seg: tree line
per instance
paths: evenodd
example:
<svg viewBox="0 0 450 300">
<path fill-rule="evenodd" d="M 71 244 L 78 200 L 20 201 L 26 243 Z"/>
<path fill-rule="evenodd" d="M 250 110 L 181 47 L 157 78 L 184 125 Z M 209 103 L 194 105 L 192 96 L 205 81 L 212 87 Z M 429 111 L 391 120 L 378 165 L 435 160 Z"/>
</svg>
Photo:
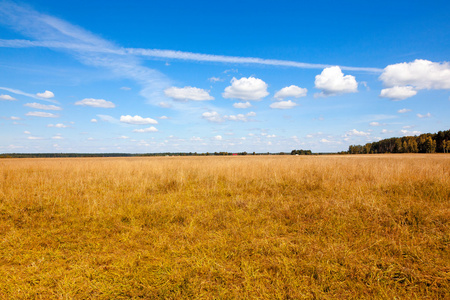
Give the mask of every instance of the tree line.
<svg viewBox="0 0 450 300">
<path fill-rule="evenodd" d="M 440 131 L 436 133 L 427 133 L 416 136 L 395 137 L 381 140 L 376 142 L 368 143 L 364 145 L 350 145 L 348 152 L 350 154 L 361 154 L 384 153 L 449 153 L 450 149 L 450 130 Z"/>
</svg>

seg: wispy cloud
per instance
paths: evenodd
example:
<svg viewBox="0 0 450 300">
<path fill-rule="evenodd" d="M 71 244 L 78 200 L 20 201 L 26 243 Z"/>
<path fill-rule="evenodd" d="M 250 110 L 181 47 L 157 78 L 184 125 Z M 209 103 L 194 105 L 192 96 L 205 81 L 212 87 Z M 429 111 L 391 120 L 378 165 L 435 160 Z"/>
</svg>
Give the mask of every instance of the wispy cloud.
<svg viewBox="0 0 450 300">
<path fill-rule="evenodd" d="M 251 57 L 228 56 L 220 55 L 204 54 L 170 50 L 150 49 L 126 48 L 125 51 L 130 54 L 144 56 L 144 57 L 186 60 L 202 62 L 216 62 L 238 64 L 254 64 L 263 65 L 280 66 L 307 69 L 322 69 L 333 66 L 326 64 L 317 64 L 283 60 L 267 59 Z M 377 73 L 381 73 L 383 70 L 378 68 L 362 67 L 340 66 L 341 70 L 358 71 Z"/>
<path fill-rule="evenodd" d="M 250 64 L 274 66 L 288 67 L 306 69 L 323 69 L 337 65 L 307 63 L 294 61 L 258 58 L 254 57 L 246 57 L 205 54 L 172 50 L 131 48 L 119 48 L 115 49 L 105 48 L 99 48 L 92 45 L 55 41 L 35 41 L 19 39 L 8 40 L 4 39 L 0 39 L 0 47 L 19 48 L 36 47 L 55 48 L 87 52 L 92 52 L 109 54 L 138 56 L 151 59 L 169 59 L 200 62 L 210 62 L 230 64 Z M 375 73 L 382 73 L 383 69 L 379 68 L 365 67 L 339 66 L 341 70 Z M 217 78 L 213 78 L 213 82 L 221 80 Z"/>
<path fill-rule="evenodd" d="M 229 56 L 178 51 L 174 50 L 157 49 L 125 48 L 119 47 L 90 33 L 83 29 L 56 18 L 38 12 L 29 7 L 23 5 L 19 6 L 10 2 L 2 2 L 0 6 L 0 14 L 3 22 L 13 26 L 17 30 L 27 36 L 38 39 L 34 41 L 19 39 L 10 40 L 0 39 L 0 47 L 13 47 L 17 48 L 32 47 L 45 47 L 81 53 L 85 56 L 79 58 L 105 66 L 111 65 L 108 59 L 101 61 L 101 55 L 111 55 L 127 57 L 126 62 L 130 63 L 129 58 L 135 56 L 152 59 L 169 59 L 202 62 L 210 62 L 232 64 L 251 64 L 289 67 L 307 69 L 324 69 L 333 65 L 300 62 L 285 60 L 268 59 L 252 57 Z M 377 73 L 382 73 L 384 69 L 367 67 L 340 66 L 341 70 Z M 129 69 L 126 74 L 134 78 L 144 69 L 151 70 L 140 66 L 141 70 Z M 149 82 L 147 77 L 140 78 L 149 84 L 162 83 L 153 81 Z M 161 73 L 152 75 L 159 75 L 164 82 L 164 77 Z M 123 71 L 127 67 L 123 65 L 119 69 Z M 96 54 L 86 58 L 87 53 Z"/>
<path fill-rule="evenodd" d="M 87 65 L 106 68 L 110 70 L 118 76 L 128 78 L 137 81 L 142 87 L 140 94 L 150 102 L 156 104 L 167 99 L 163 92 L 163 90 L 171 85 L 170 80 L 163 74 L 158 71 L 142 66 L 139 59 L 132 55 L 128 55 L 128 52 L 112 43 L 97 36 L 77 26 L 71 24 L 63 20 L 38 12 L 26 5 L 17 5 L 11 2 L 0 2 L 0 22 L 7 24 L 17 31 L 36 41 L 16 40 L 0 40 L 0 47 L 44 47 L 61 50 L 70 54 L 83 63 Z"/>
</svg>

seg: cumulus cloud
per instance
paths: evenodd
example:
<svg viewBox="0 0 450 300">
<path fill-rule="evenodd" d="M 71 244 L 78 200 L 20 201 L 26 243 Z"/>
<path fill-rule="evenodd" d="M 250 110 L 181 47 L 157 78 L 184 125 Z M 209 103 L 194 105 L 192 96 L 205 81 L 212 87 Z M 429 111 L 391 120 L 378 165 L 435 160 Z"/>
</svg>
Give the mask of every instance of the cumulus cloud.
<svg viewBox="0 0 450 300">
<path fill-rule="evenodd" d="M 201 117 L 211 122 L 215 122 L 217 123 L 224 122 L 224 120 L 220 115 L 218 112 L 214 111 L 210 112 L 204 112 Z"/>
<path fill-rule="evenodd" d="M 50 91 L 46 90 L 46 91 L 42 93 L 38 93 L 35 95 L 41 98 L 49 99 L 54 97 L 54 93 Z"/>
<path fill-rule="evenodd" d="M 112 102 L 101 99 L 86 98 L 82 100 L 75 102 L 75 105 L 87 106 L 99 108 L 115 108 L 115 104 Z"/>
<path fill-rule="evenodd" d="M 33 102 L 35 103 L 27 103 L 23 105 L 29 107 L 36 109 L 49 110 L 62 110 L 62 108 L 58 106 L 52 105 L 46 105 Z"/>
<path fill-rule="evenodd" d="M 3 94 L 1 94 L 0 97 L 0 102 L 1 100 L 10 101 L 15 101 L 18 100 L 9 95 Z"/>
<path fill-rule="evenodd" d="M 287 101 L 281 101 L 275 102 L 270 105 L 270 108 L 277 109 L 291 109 L 298 105 L 294 102 L 290 100 Z"/>
<path fill-rule="evenodd" d="M 160 119 L 165 120 L 170 118 L 166 116 L 162 116 L 158 118 Z"/>
<path fill-rule="evenodd" d="M 27 139 L 32 140 L 43 140 L 43 138 L 41 137 L 30 136 L 28 137 L 27 138 Z"/>
<path fill-rule="evenodd" d="M 411 111 L 413 110 L 409 109 L 404 108 L 397 111 L 399 113 L 406 113 Z"/>
<path fill-rule="evenodd" d="M 225 115 L 224 118 L 225 120 L 236 121 L 241 121 L 245 122 L 249 121 L 248 117 L 256 116 L 256 113 L 254 112 L 250 112 L 246 114 L 229 115 Z"/>
<path fill-rule="evenodd" d="M 24 134 L 30 134 L 32 133 L 28 131 L 24 131 Z"/>
<path fill-rule="evenodd" d="M 124 86 L 119 89 L 123 90 L 128 91 L 132 89 L 129 87 Z"/>
<path fill-rule="evenodd" d="M 164 90 L 165 95 L 175 100 L 182 101 L 192 100 L 195 101 L 199 101 L 214 100 L 214 97 L 210 96 L 208 92 L 206 90 L 194 87 L 187 86 L 183 88 L 171 87 Z"/>
<path fill-rule="evenodd" d="M 367 132 L 359 131 L 355 129 L 352 130 L 348 131 L 347 131 L 345 135 L 346 137 L 351 136 L 369 136 L 370 134 L 370 132 Z"/>
<path fill-rule="evenodd" d="M 404 130 L 400 130 L 400 132 L 404 135 L 419 135 L 422 133 L 419 131 L 412 131 Z"/>
<path fill-rule="evenodd" d="M 235 103 L 234 102 L 233 107 L 238 108 L 244 109 L 248 108 L 252 106 L 250 102 L 246 101 L 248 102 L 243 102 Z"/>
<path fill-rule="evenodd" d="M 393 100 L 403 100 L 410 97 L 414 96 L 418 93 L 417 92 L 412 86 L 395 86 L 391 88 L 382 89 L 380 95 L 380 97 L 385 98 L 389 98 Z"/>
<path fill-rule="evenodd" d="M 431 116 L 431 114 L 429 113 L 423 115 L 419 113 L 418 112 L 417 117 L 422 118 L 430 118 Z"/>
<path fill-rule="evenodd" d="M 140 116 L 137 115 L 133 116 L 130 115 L 120 116 L 120 122 L 137 125 L 155 124 L 159 124 L 158 123 L 156 120 L 149 118 L 144 118 Z"/>
<path fill-rule="evenodd" d="M 222 136 L 218 135 L 212 138 L 215 140 L 219 140 L 218 141 L 223 139 Z"/>
<path fill-rule="evenodd" d="M 153 126 L 150 127 L 142 129 L 137 129 L 133 130 L 133 132 L 140 133 L 156 132 L 159 130 L 157 129 Z"/>
<path fill-rule="evenodd" d="M 67 128 L 68 126 L 61 123 L 57 123 L 59 124 L 48 124 L 47 127 L 63 128 Z"/>
<path fill-rule="evenodd" d="M 12 116 L 9 118 L 12 120 L 21 120 L 21 118 L 20 117 Z"/>
<path fill-rule="evenodd" d="M 378 122 L 370 122 L 369 125 L 372 126 L 380 126 L 382 125 Z"/>
<path fill-rule="evenodd" d="M 51 138 L 53 139 L 60 139 L 58 140 L 63 139 L 65 139 L 63 137 L 59 135 L 56 135 Z"/>
<path fill-rule="evenodd" d="M 275 93 L 274 97 L 279 100 L 282 100 L 288 97 L 293 97 L 297 98 L 306 96 L 307 94 L 307 89 L 305 88 L 301 88 L 297 86 L 294 85 L 290 85 L 292 86 L 285 87 Z"/>
<path fill-rule="evenodd" d="M 51 118 L 56 118 L 60 116 L 50 113 L 44 112 L 32 111 L 34 112 L 29 112 L 24 115 L 29 116 L 40 117 Z"/>
<path fill-rule="evenodd" d="M 93 120 L 92 118 L 90 122 L 95 123 L 99 122 L 98 121 L 98 120 L 94 118 Z"/>
<path fill-rule="evenodd" d="M 323 91 L 315 96 L 332 96 L 347 93 L 352 93 L 357 92 L 358 84 L 354 76 L 350 75 L 344 75 L 341 70 L 340 66 L 332 66 L 324 69 L 321 74 L 315 76 L 315 88 L 322 90 Z"/>
<path fill-rule="evenodd" d="M 220 122 L 229 121 L 240 121 L 245 122 L 249 121 L 248 117 L 252 117 L 256 116 L 256 112 L 250 112 L 246 114 L 228 115 L 221 116 L 218 112 L 214 111 L 211 112 L 206 112 L 202 114 L 202 118 L 203 118 L 211 122 L 220 123 Z"/>
<path fill-rule="evenodd" d="M 262 80 L 254 77 L 248 77 L 250 78 L 243 77 L 239 80 L 233 77 L 231 81 L 231 86 L 226 87 L 224 92 L 222 94 L 223 98 L 234 98 L 244 100 L 260 100 L 268 95 L 267 89 L 268 85 Z"/>
<path fill-rule="evenodd" d="M 379 78 L 386 87 L 403 86 L 411 86 L 418 90 L 423 89 L 450 89 L 450 62 L 438 63 L 420 59 L 416 59 L 415 61 L 407 63 L 400 63 L 387 66 Z"/>
</svg>

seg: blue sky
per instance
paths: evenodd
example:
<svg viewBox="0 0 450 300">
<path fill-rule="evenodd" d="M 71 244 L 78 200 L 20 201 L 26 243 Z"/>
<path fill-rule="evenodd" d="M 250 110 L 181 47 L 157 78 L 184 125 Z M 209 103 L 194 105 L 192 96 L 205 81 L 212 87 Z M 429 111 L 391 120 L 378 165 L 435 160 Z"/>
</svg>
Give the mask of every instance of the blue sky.
<svg viewBox="0 0 450 300">
<path fill-rule="evenodd" d="M 450 129 L 450 93 L 450 4 L 446 1 L 378 1 L 371 3 L 356 1 L 233 1 L 4 1 L 0 2 L 0 153 L 21 152 L 207 152 L 222 151 L 273 152 L 310 149 L 317 153 L 347 150 L 350 144 L 363 144 L 381 139 Z"/>
</svg>

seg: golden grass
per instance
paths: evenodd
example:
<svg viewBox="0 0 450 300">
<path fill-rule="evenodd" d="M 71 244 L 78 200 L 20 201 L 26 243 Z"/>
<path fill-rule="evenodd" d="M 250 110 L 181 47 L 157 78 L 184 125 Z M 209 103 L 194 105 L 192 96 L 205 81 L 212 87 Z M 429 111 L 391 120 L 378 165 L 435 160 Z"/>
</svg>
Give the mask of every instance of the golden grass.
<svg viewBox="0 0 450 300">
<path fill-rule="evenodd" d="M 154 299 L 336 299 L 340 298 L 423 299 L 450 299 L 450 155 L 416 155 L 329 156 L 167 157 L 146 158 L 0 159 L 0 298 L 7 299 L 119 299 L 135 298 Z"/>
</svg>

